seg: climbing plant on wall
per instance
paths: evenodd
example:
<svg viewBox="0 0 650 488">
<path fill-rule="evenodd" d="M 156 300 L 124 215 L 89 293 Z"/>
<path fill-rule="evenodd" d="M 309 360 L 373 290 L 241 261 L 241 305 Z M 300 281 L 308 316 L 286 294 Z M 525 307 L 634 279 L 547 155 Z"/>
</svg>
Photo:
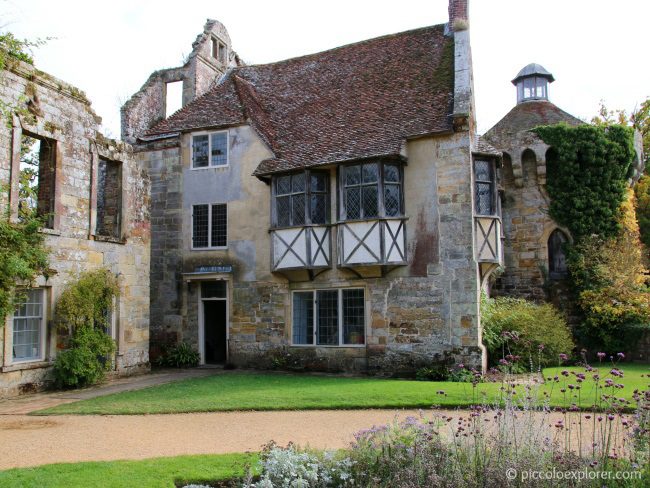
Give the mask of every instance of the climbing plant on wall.
<svg viewBox="0 0 650 488">
<path fill-rule="evenodd" d="M 606 239 L 617 235 L 621 228 L 620 220 L 621 206 L 625 198 L 627 178 L 634 158 L 633 130 L 628 127 L 619 126 L 599 127 L 588 125 L 573 127 L 563 124 L 540 127 L 533 130 L 551 147 L 547 156 L 547 190 L 551 200 L 548 212 L 556 222 L 568 228 L 575 240 L 594 234 Z"/>
<path fill-rule="evenodd" d="M 534 130 L 550 147 L 547 159 L 547 188 L 550 198 L 549 213 L 554 220 L 570 230 L 575 243 L 567 249 L 569 270 L 574 299 L 581 317 L 577 330 L 581 344 L 611 352 L 629 347 L 631 337 L 644 330 L 650 330 L 650 303 L 632 194 L 627 185 L 628 177 L 635 157 L 632 128 L 618 125 L 570 127 L 566 125 L 538 127 Z"/>
<path fill-rule="evenodd" d="M 67 286 L 57 302 L 55 312 L 57 328 L 63 333 L 68 333 L 67 349 L 57 355 L 54 367 L 55 380 L 58 386 L 67 387 L 85 386 L 100 381 L 111 365 L 111 357 L 115 350 L 115 343 L 107 333 L 110 328 L 110 324 L 114 298 L 119 294 L 119 285 L 116 277 L 107 268 L 82 273 L 75 282 Z"/>
</svg>

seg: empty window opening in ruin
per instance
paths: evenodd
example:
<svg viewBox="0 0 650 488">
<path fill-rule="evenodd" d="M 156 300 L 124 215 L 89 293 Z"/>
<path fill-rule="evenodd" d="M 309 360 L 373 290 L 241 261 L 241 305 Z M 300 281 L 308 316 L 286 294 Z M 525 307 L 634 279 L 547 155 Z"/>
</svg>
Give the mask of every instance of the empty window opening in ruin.
<svg viewBox="0 0 650 488">
<path fill-rule="evenodd" d="M 549 278 L 553 280 L 565 279 L 568 275 L 568 269 L 566 260 L 565 247 L 566 244 L 569 240 L 567 235 L 562 231 L 556 228 L 550 235 L 548 241 Z"/>
<path fill-rule="evenodd" d="M 21 139 L 20 160 L 19 194 L 18 215 L 21 220 L 37 216 L 44 220 L 43 226 L 47 228 L 53 228 L 55 204 L 56 156 L 56 142 L 50 139 L 33 135 L 23 134 Z"/>
<path fill-rule="evenodd" d="M 227 60 L 227 49 L 224 43 L 216 38 L 212 38 L 212 42 L 211 51 L 212 57 L 222 64 L 226 64 Z"/>
<path fill-rule="evenodd" d="M 167 82 L 166 85 L 165 112 L 165 118 L 169 117 L 182 108 L 183 104 L 183 81 Z"/>
<path fill-rule="evenodd" d="M 100 158 L 98 168 L 97 197 L 97 206 L 96 235 L 110 237 L 118 239 L 121 237 L 122 203 L 122 163 Z"/>
</svg>

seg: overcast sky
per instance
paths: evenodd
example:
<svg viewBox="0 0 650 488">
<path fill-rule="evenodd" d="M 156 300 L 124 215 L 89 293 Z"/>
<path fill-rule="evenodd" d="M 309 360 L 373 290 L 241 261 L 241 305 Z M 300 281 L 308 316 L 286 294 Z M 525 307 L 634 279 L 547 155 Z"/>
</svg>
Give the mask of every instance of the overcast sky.
<svg viewBox="0 0 650 488">
<path fill-rule="evenodd" d="M 356 1 L 352 0 L 301 1 L 273 0 L 222 1 L 216 0 L 113 0 L 109 2 L 94 2 L 86 0 L 0 0 L 0 24 L 20 37 L 56 37 L 34 53 L 38 67 L 84 90 L 89 96 L 109 135 L 119 136 L 119 106 L 143 84 L 153 70 L 180 65 L 207 18 L 219 19 L 229 31 L 234 50 L 249 64 L 270 62 L 319 51 L 361 40 L 447 21 L 447 0 Z M 645 59 L 646 32 L 650 16 L 650 0 L 470 0 L 470 28 L 474 63 L 475 91 L 479 132 L 484 133 L 515 104 L 515 90 L 510 81 L 522 67 L 531 62 L 540 63 L 557 78 L 550 88 L 550 98 L 557 105 L 576 116 L 587 120 L 597 112 L 599 100 L 604 99 L 609 107 L 629 110 L 650 95 L 650 64 Z"/>
</svg>

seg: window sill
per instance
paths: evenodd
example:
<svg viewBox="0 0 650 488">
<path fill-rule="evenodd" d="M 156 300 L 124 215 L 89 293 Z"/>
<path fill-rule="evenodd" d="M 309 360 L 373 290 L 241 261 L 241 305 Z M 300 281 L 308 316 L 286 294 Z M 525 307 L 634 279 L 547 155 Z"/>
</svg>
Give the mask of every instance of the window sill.
<svg viewBox="0 0 650 488">
<path fill-rule="evenodd" d="M 230 166 L 229 162 L 228 164 L 202 167 L 191 167 L 190 169 L 193 171 L 205 170 L 216 169 L 225 169 L 230 167 Z"/>
<path fill-rule="evenodd" d="M 50 235 L 56 236 L 60 236 L 61 234 L 62 233 L 58 230 L 47 228 L 40 228 L 39 231 L 40 233 Z"/>
<path fill-rule="evenodd" d="M 367 344 L 360 344 L 338 345 L 326 345 L 304 344 L 291 344 L 290 347 L 303 348 L 331 348 L 342 349 L 351 348 L 356 349 L 365 348 Z"/>
<path fill-rule="evenodd" d="M 378 217 L 358 219 L 352 219 L 340 220 L 336 222 L 336 225 L 351 223 L 375 222 L 378 221 L 402 220 L 406 221 L 410 219 L 408 217 L 401 215 L 403 216 L 382 217 Z"/>
<path fill-rule="evenodd" d="M 96 235 L 92 235 L 92 239 L 96 241 L 103 242 L 108 242 L 122 245 L 126 244 L 127 240 L 122 238 L 118 238 L 110 236 Z"/>
<path fill-rule="evenodd" d="M 274 231 L 288 230 L 295 229 L 299 229 L 309 227 L 331 227 L 335 225 L 336 224 L 328 223 L 325 223 L 321 224 L 306 224 L 290 226 L 282 226 L 270 227 L 268 232 L 270 233 Z"/>
<path fill-rule="evenodd" d="M 0 371 L 4 373 L 9 372 L 24 370 L 28 370 L 46 368 L 52 366 L 55 362 L 48 360 L 36 360 L 32 361 L 17 362 L 2 367 Z"/>
<path fill-rule="evenodd" d="M 192 251 L 213 251 L 228 250 L 228 246 L 223 246 L 221 247 L 210 247 L 195 248 L 193 247 L 189 249 Z"/>
</svg>

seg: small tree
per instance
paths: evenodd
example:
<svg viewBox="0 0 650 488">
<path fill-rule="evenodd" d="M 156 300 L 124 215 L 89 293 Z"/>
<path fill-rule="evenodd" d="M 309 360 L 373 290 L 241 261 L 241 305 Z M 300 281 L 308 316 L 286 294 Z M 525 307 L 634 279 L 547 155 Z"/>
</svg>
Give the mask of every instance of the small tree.
<svg viewBox="0 0 650 488">
<path fill-rule="evenodd" d="M 56 304 L 56 320 L 57 328 L 68 335 L 68 349 L 57 355 L 54 368 L 55 380 L 59 387 L 78 387 L 93 384 L 103 379 L 106 371 L 110 370 L 111 362 L 110 358 L 115 350 L 115 343 L 107 333 L 109 329 L 114 299 L 119 293 L 117 278 L 107 269 L 101 269 L 94 271 L 86 272 L 79 276 L 78 280 L 66 288 Z"/>
</svg>

